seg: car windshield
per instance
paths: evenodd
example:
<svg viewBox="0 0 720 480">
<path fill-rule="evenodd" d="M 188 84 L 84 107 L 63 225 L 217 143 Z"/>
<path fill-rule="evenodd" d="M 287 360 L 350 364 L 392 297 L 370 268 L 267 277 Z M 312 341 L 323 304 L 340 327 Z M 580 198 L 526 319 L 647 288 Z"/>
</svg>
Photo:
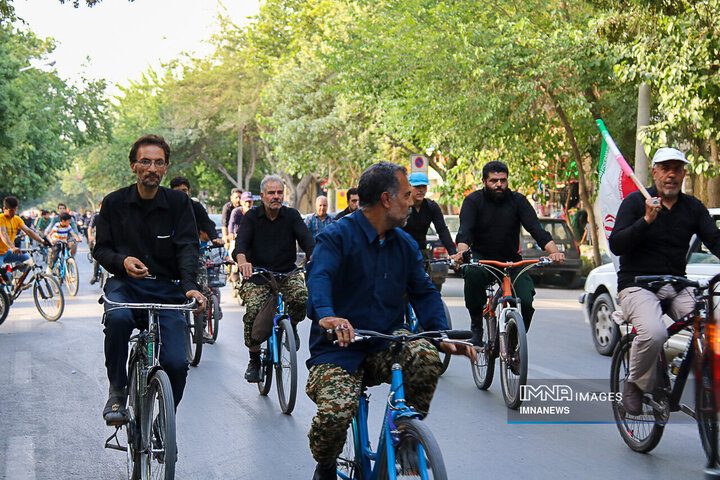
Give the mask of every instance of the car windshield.
<svg viewBox="0 0 720 480">
<path fill-rule="evenodd" d="M 720 259 L 711 253 L 707 248 L 702 242 L 696 242 L 699 243 L 699 251 L 695 251 L 691 253 L 689 258 L 688 263 L 705 264 L 720 264 Z M 720 217 L 715 217 L 716 224 L 720 229 Z"/>
</svg>

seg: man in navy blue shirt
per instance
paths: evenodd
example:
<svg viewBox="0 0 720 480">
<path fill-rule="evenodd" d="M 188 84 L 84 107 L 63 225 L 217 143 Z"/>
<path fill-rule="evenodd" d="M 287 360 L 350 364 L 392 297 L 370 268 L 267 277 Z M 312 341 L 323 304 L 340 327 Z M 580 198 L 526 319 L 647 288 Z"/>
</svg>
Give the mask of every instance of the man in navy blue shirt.
<svg viewBox="0 0 720 480">
<path fill-rule="evenodd" d="M 360 209 L 357 213 L 327 227 L 318 236 L 308 275 L 308 315 L 313 321 L 310 338 L 309 376 L 305 392 L 319 407 L 308 434 L 311 452 L 318 463 L 313 479 L 336 479 L 336 460 L 344 445 L 348 426 L 357 409 L 363 377 L 369 385 L 390 382 L 392 357 L 387 345 L 370 342 L 353 343 L 355 328 L 391 333 L 403 328 L 406 292 L 424 330 L 446 329 L 447 325 L 440 296 L 423 270 L 422 257 L 413 238 L 399 228 L 406 224 L 412 202 L 406 168 L 387 162 L 381 162 L 368 168 L 362 175 L 359 182 Z M 419 340 L 409 344 L 400 358 L 404 373 L 404 388 L 408 403 L 421 413 L 426 414 L 443 367 L 436 347 L 426 340 Z M 474 349 L 448 344 L 440 344 L 440 348 L 447 353 L 474 355 Z M 329 330 L 335 333 L 331 340 L 325 333 Z"/>
</svg>

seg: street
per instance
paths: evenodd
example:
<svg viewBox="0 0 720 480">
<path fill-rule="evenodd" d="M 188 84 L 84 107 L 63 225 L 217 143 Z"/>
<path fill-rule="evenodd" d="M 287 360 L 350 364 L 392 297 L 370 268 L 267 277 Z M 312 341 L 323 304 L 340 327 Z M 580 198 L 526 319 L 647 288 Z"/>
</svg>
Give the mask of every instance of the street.
<svg viewBox="0 0 720 480">
<path fill-rule="evenodd" d="M 30 291 L 23 293 L 0 328 L 0 411 L 0 473 L 4 479 L 15 479 L 125 478 L 125 454 L 103 448 L 103 443 L 113 430 L 102 421 L 101 411 L 107 397 L 99 287 L 88 285 L 90 271 L 85 243 L 77 251 L 81 285 L 77 298 L 67 295 L 64 316 L 57 322 L 46 322 L 36 311 Z M 509 424 L 500 386 L 499 369 L 492 386 L 486 393 L 475 388 L 468 359 L 455 357 L 440 381 L 427 421 L 440 445 L 450 479 L 502 478 L 567 479 L 647 478 L 660 479 L 701 478 L 705 460 L 695 423 L 681 413 L 667 426 L 659 446 L 649 455 L 636 454 L 623 443 L 614 424 Z M 177 412 L 179 457 L 176 476 L 180 479 L 311 479 L 314 466 L 306 437 L 315 406 L 304 393 L 309 320 L 300 324 L 299 379 L 298 402 L 291 416 L 281 414 L 274 385 L 268 397 L 260 397 L 255 385 L 247 384 L 242 377 L 249 357 L 242 340 L 242 309 L 224 288 L 222 303 L 223 312 L 217 345 L 205 345 L 199 366 L 190 368 L 185 396 Z M 611 358 L 597 355 L 577 300 L 582 290 L 539 287 L 534 304 L 537 310 L 529 335 L 530 379 L 603 379 L 609 376 Z M 442 294 L 450 309 L 454 328 L 469 329 L 469 318 L 462 299 L 462 279 L 449 277 Z M 375 445 L 388 386 L 371 388 L 370 435 Z"/>
</svg>

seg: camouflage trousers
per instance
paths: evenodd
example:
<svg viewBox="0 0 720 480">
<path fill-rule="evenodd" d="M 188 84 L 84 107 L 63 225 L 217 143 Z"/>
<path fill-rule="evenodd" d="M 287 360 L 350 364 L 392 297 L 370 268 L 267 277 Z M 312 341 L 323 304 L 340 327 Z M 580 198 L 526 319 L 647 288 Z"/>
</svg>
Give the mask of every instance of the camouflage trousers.
<svg viewBox="0 0 720 480">
<path fill-rule="evenodd" d="M 245 281 L 240 288 L 240 294 L 246 308 L 246 312 L 243 318 L 244 326 L 244 338 L 246 347 L 258 346 L 262 344 L 253 340 L 251 336 L 252 328 L 254 320 L 264 304 L 271 296 L 270 284 L 258 285 Z M 280 290 L 286 305 L 286 311 L 289 316 L 292 323 L 295 324 L 305 319 L 306 314 L 307 290 L 304 279 L 301 273 L 289 276 Z"/>
<path fill-rule="evenodd" d="M 390 349 L 367 356 L 356 373 L 349 373 L 343 368 L 333 364 L 325 364 L 315 365 L 310 368 L 305 392 L 317 406 L 317 413 L 313 419 L 308 435 L 310 449 L 314 459 L 319 463 L 331 463 L 336 461 L 344 446 L 349 425 L 356 414 L 362 389 L 363 377 L 367 386 L 390 383 L 393 357 Z M 403 368 L 403 384 L 407 403 L 426 416 L 442 370 L 442 364 L 436 347 L 426 340 L 418 340 L 410 343 L 401 356 L 400 363 Z"/>
</svg>

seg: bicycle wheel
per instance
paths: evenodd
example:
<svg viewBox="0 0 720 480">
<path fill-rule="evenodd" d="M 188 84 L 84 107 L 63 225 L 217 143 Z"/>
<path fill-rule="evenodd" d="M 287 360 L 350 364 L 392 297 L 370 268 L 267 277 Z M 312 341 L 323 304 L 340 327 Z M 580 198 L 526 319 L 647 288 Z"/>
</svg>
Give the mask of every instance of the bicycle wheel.
<svg viewBox="0 0 720 480">
<path fill-rule="evenodd" d="M 219 327 L 219 321 L 222 315 L 219 303 L 219 297 L 214 294 L 209 297 L 212 316 L 208 319 L 208 329 L 214 341 L 218 340 L 217 339 Z"/>
<path fill-rule="evenodd" d="M 139 418 L 140 410 L 140 398 L 137 393 L 137 363 L 133 358 L 133 354 L 131 353 L 130 365 L 128 369 L 128 402 L 127 406 L 128 418 L 128 422 L 125 426 L 125 430 L 127 438 L 127 467 L 128 479 L 133 480 L 139 478 L 140 462 L 140 452 L 142 449 Z"/>
<path fill-rule="evenodd" d="M 78 292 L 79 288 L 79 275 L 77 266 L 76 262 L 74 258 L 68 258 L 66 261 L 65 280 L 68 291 L 71 296 L 76 296 Z"/>
<path fill-rule="evenodd" d="M 7 317 L 9 310 L 10 306 L 10 302 L 6 292 L 4 288 L 1 284 L 0 286 L 0 326 L 4 322 Z"/>
<path fill-rule="evenodd" d="M 483 315 L 483 331 L 482 340 L 484 344 L 483 350 L 477 352 L 477 360 L 472 363 L 472 368 L 473 378 L 478 389 L 485 390 L 489 388 L 493 381 L 495 368 L 495 357 L 492 352 L 493 346 L 497 346 L 497 335 L 490 336 L 490 332 L 497 332 L 495 316 L 491 317 Z"/>
<path fill-rule="evenodd" d="M 261 355 L 261 361 L 260 374 L 261 380 L 257 384 L 259 393 L 264 396 L 269 393 L 272 383 L 273 366 L 272 357 L 272 351 L 269 339 L 260 351 Z"/>
<path fill-rule="evenodd" d="M 395 463 L 394 467 L 397 478 L 409 479 L 414 478 L 425 478 L 435 480 L 448 479 L 441 452 L 428 426 L 418 419 L 414 418 L 398 418 L 396 422 L 398 442 L 394 447 L 395 455 Z M 378 478 L 382 480 L 388 479 L 387 445 L 381 453 Z"/>
<path fill-rule="evenodd" d="M 202 349 L 203 343 L 202 339 L 203 331 L 203 314 L 196 314 L 185 311 L 186 327 L 185 326 L 186 347 L 186 356 L 191 366 L 197 366 L 200 360 L 202 353 Z"/>
<path fill-rule="evenodd" d="M 439 352 L 441 357 L 442 362 L 443 364 L 441 374 L 443 374 L 447 369 L 449 365 L 452 355 L 447 353 Z M 450 313 L 448 308 L 444 300 L 442 301 L 447 323 L 448 329 L 452 329 L 452 323 Z"/>
<path fill-rule="evenodd" d="M 629 372 L 630 350 L 635 334 L 628 334 L 618 343 L 613 354 L 611 366 L 611 390 L 615 398 L 620 398 L 612 402 L 612 407 L 617 427 L 623 440 L 632 450 L 643 453 L 649 452 L 656 447 L 662 436 L 664 429 L 664 422 L 659 421 L 661 417 L 643 404 L 643 413 L 637 416 L 633 416 L 625 412 L 621 397 L 624 390 L 624 383 Z"/>
<path fill-rule="evenodd" d="M 527 380 L 528 364 L 527 341 L 525 329 L 522 317 L 518 312 L 513 311 L 509 311 L 506 317 L 507 353 L 508 357 L 504 362 L 501 358 L 501 380 L 503 396 L 507 407 L 513 409 L 517 409 L 521 403 L 520 390 L 522 385 L 526 384 Z"/>
<path fill-rule="evenodd" d="M 297 389 L 297 362 L 295 336 L 289 319 L 286 318 L 281 321 L 277 339 L 278 351 L 278 362 L 275 366 L 277 379 L 277 392 L 282 412 L 286 414 L 290 414 L 294 408 L 296 399 Z"/>
<path fill-rule="evenodd" d="M 709 358 L 702 360 L 701 371 L 701 377 L 700 381 L 696 383 L 696 416 L 702 445 L 709 465 L 717 466 L 720 459 L 718 452 L 718 418 L 716 406 L 716 400 L 713 388 L 713 376 Z"/>
<path fill-rule="evenodd" d="M 64 310 L 65 301 L 61 286 L 55 277 L 44 274 L 36 274 L 33 286 L 33 297 L 35 305 L 42 317 L 49 321 L 55 321 L 60 318 Z"/>
<path fill-rule="evenodd" d="M 176 442 L 176 429 L 174 403 L 171 385 L 166 372 L 162 370 L 156 370 L 149 379 L 144 401 L 141 432 L 143 449 L 140 453 L 141 479 L 174 480 L 177 447 Z"/>
<path fill-rule="evenodd" d="M 348 429 L 346 441 L 341 454 L 337 460 L 337 471 L 346 477 L 355 480 L 363 480 L 364 477 L 362 469 L 360 444 L 357 425 L 358 419 L 354 417 L 351 424 Z"/>
</svg>

